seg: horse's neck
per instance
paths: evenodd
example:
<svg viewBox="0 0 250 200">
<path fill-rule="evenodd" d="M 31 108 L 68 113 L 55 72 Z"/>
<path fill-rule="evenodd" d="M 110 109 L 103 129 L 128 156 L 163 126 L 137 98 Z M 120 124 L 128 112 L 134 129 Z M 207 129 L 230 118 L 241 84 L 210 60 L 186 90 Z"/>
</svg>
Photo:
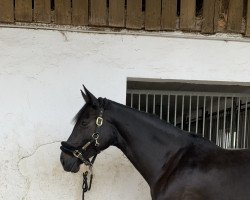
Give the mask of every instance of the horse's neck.
<svg viewBox="0 0 250 200">
<path fill-rule="evenodd" d="M 122 150 L 127 157 L 142 175 L 149 185 L 154 184 L 162 171 L 167 165 L 168 167 L 170 161 L 174 163 L 175 155 L 179 153 L 181 149 L 188 145 L 188 143 L 184 136 L 181 137 L 178 129 L 176 129 L 170 125 L 166 125 L 162 122 L 154 117 L 148 115 L 143 113 L 137 112 L 133 110 L 117 104 L 112 104 L 112 122 L 115 126 L 118 131 L 118 141 L 115 145 Z"/>
</svg>

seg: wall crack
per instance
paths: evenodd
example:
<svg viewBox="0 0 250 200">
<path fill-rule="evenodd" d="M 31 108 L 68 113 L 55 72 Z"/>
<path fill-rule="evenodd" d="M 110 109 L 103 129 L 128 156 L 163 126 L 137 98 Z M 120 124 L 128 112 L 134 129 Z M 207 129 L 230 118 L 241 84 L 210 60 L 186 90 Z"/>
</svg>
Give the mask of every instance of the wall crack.
<svg viewBox="0 0 250 200">
<path fill-rule="evenodd" d="M 42 144 L 36 147 L 32 153 L 26 156 L 22 156 L 18 161 L 17 164 L 17 168 L 20 174 L 25 180 L 27 186 L 26 187 L 24 196 L 20 199 L 25 200 L 27 196 L 31 185 L 31 181 L 30 181 L 29 177 L 22 173 L 20 166 L 20 163 L 24 160 L 29 158 L 35 155 L 35 154 L 40 148 L 44 146 L 53 144 L 61 142 L 62 141 L 55 140 L 57 141 L 54 141 Z M 19 152 L 20 150 L 20 145 L 19 147 Z"/>
<path fill-rule="evenodd" d="M 68 42 L 69 41 L 67 36 L 65 32 L 64 31 L 60 31 L 59 29 L 60 34 L 61 33 L 63 37 L 65 42 Z"/>
</svg>

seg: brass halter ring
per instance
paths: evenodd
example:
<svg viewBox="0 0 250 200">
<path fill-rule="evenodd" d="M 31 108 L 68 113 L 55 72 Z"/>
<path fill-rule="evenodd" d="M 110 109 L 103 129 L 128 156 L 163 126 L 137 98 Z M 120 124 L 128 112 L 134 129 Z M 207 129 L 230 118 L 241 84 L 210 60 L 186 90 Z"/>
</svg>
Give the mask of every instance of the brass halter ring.
<svg viewBox="0 0 250 200">
<path fill-rule="evenodd" d="M 99 118 L 98 116 L 96 120 L 96 124 L 98 127 L 102 126 L 103 122 L 103 118 L 99 116 Z"/>
</svg>

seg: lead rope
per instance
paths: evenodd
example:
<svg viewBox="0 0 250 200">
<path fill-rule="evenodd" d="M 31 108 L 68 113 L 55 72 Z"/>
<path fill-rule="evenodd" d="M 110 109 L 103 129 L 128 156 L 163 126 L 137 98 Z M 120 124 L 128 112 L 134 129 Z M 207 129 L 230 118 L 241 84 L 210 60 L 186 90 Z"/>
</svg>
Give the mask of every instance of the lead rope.
<svg viewBox="0 0 250 200">
<path fill-rule="evenodd" d="M 97 153 L 92 159 L 90 162 L 91 164 L 89 166 L 90 176 L 90 180 L 88 184 L 88 176 L 89 172 L 87 171 L 83 173 L 83 177 L 82 192 L 82 200 L 84 200 L 84 196 L 87 191 L 91 190 L 92 183 L 93 179 L 93 170 L 92 168 L 97 156 Z"/>
</svg>

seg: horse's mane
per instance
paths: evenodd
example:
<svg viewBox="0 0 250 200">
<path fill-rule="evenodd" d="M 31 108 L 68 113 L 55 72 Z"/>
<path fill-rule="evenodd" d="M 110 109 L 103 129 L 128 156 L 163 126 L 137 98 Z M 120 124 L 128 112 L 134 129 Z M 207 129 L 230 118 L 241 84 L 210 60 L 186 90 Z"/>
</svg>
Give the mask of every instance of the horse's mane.
<svg viewBox="0 0 250 200">
<path fill-rule="evenodd" d="M 155 126 L 163 130 L 166 129 L 171 129 L 176 132 L 183 134 L 184 134 L 190 138 L 193 138 L 200 139 L 200 141 L 207 142 L 207 143 L 215 145 L 215 144 L 206 138 L 203 137 L 197 134 L 197 133 L 185 131 L 186 130 L 182 130 L 178 127 L 177 127 L 170 123 L 164 120 L 160 119 L 160 117 L 154 114 L 148 113 L 144 111 L 140 111 L 134 108 L 115 102 L 111 100 L 107 100 L 111 103 L 124 108 L 136 114 L 138 114 L 139 117 L 144 117 L 144 118 L 148 123 L 152 123 Z"/>
<path fill-rule="evenodd" d="M 111 100 L 107 100 L 111 102 L 109 103 L 115 104 L 115 105 L 123 107 L 124 109 L 131 110 L 129 111 L 136 113 L 134 114 L 138 114 L 143 117 L 147 120 L 151 121 L 153 123 L 157 123 L 157 125 L 163 125 L 165 127 L 167 126 L 172 127 L 174 128 L 182 131 L 182 130 L 172 124 L 167 122 L 167 121 L 160 119 L 160 117 L 154 114 L 149 113 L 144 111 L 140 111 L 134 108 L 132 108 L 128 106 L 115 102 Z"/>
<path fill-rule="evenodd" d="M 77 123 L 77 122 L 81 117 L 87 105 L 87 103 L 85 103 L 83 107 L 82 105 L 82 107 L 74 117 L 72 120 L 73 123 Z"/>
</svg>

